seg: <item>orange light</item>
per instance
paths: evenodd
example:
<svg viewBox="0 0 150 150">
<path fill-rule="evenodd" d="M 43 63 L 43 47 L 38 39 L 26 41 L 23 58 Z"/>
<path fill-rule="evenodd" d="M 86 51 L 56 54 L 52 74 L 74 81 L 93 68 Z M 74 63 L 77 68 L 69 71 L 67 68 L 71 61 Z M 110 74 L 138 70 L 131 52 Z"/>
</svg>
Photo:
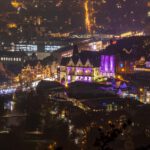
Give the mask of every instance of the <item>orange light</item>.
<svg viewBox="0 0 150 150">
<path fill-rule="evenodd" d="M 116 77 L 119 79 L 121 79 L 121 76 L 119 75 Z"/>
<path fill-rule="evenodd" d="M 122 68 L 121 71 L 124 72 L 125 72 L 125 68 Z"/>
<path fill-rule="evenodd" d="M 65 87 L 68 88 L 68 84 L 66 82 Z"/>
<path fill-rule="evenodd" d="M 19 2 L 18 2 L 15 0 L 11 2 L 11 5 L 15 8 L 17 8 L 21 6 L 23 4 Z"/>
<path fill-rule="evenodd" d="M 111 126 L 112 122 L 111 119 L 110 121 L 109 119 L 108 124 L 110 124 Z"/>
<path fill-rule="evenodd" d="M 89 33 L 91 33 L 91 23 L 89 11 L 89 0 L 86 0 L 84 4 L 85 14 L 85 22 L 86 28 Z"/>
<path fill-rule="evenodd" d="M 139 91 L 142 92 L 145 90 L 142 88 L 140 88 Z"/>
<path fill-rule="evenodd" d="M 6 27 L 11 28 L 17 28 L 17 25 L 15 23 L 11 23 L 6 25 L 8 26 Z"/>
</svg>

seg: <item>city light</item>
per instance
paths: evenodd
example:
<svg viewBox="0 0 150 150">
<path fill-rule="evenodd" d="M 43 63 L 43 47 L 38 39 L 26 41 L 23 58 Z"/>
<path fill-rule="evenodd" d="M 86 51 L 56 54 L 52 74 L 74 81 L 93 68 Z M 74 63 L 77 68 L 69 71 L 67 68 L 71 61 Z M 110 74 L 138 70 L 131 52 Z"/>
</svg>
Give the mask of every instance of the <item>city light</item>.
<svg viewBox="0 0 150 150">
<path fill-rule="evenodd" d="M 121 71 L 124 72 L 125 72 L 125 68 L 122 68 Z"/>
<path fill-rule="evenodd" d="M 15 23 L 9 23 L 11 24 L 7 24 L 7 27 L 12 29 L 13 28 L 17 28 L 17 24 Z"/>
<path fill-rule="evenodd" d="M 140 88 L 139 91 L 142 92 L 145 90 L 142 88 Z"/>
<path fill-rule="evenodd" d="M 89 0 L 85 0 L 84 6 L 85 12 L 85 25 L 88 32 L 91 33 L 91 25 L 92 27 L 91 22 L 90 16 L 89 5 Z"/>
<path fill-rule="evenodd" d="M 123 78 L 119 75 L 116 77 L 121 80 Z"/>
<path fill-rule="evenodd" d="M 18 7 L 22 6 L 22 3 L 18 2 L 15 0 L 11 2 L 11 4 L 14 8 L 18 8 Z"/>
<path fill-rule="evenodd" d="M 150 121 L 147 116 L 150 116 L 150 0 L 115 0 L 4 0 L 0 5 L 0 119 L 0 135 L 1 139 L 0 144 L 0 150 L 9 149 L 17 150 L 26 149 L 39 149 L 43 150 L 47 149 L 51 150 L 60 149 L 68 150 L 77 149 L 85 150 L 100 149 L 138 149 L 149 146 L 150 142 Z"/>
</svg>

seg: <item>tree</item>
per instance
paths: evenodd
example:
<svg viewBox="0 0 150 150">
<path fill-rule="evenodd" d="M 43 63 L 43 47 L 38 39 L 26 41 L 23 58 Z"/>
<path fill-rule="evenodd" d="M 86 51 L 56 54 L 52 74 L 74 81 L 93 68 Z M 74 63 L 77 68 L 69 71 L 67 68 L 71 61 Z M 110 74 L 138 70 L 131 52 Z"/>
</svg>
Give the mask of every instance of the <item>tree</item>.
<svg viewBox="0 0 150 150">
<path fill-rule="evenodd" d="M 106 150 L 111 150 L 112 148 L 110 146 L 111 142 L 112 142 L 118 138 L 121 134 L 122 133 L 131 125 L 131 121 L 129 120 L 128 120 L 125 122 L 119 127 L 118 126 L 111 123 L 109 125 L 107 129 L 105 128 L 99 128 L 95 127 L 91 128 L 88 134 L 87 139 L 87 147 L 90 147 L 91 149 Z"/>
</svg>

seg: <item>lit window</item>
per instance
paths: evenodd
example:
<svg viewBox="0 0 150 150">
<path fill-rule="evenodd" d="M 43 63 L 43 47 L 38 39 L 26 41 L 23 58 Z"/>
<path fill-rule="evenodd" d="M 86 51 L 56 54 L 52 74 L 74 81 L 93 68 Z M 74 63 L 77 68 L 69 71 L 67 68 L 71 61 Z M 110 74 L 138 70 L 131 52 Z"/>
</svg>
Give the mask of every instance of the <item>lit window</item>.
<svg viewBox="0 0 150 150">
<path fill-rule="evenodd" d="M 121 63 L 120 66 L 122 68 L 125 66 Z"/>
<path fill-rule="evenodd" d="M 90 77 L 88 78 L 91 83 L 92 79 L 92 78 Z"/>
<path fill-rule="evenodd" d="M 89 78 L 85 77 L 85 81 L 89 80 L 87 79 Z"/>
</svg>

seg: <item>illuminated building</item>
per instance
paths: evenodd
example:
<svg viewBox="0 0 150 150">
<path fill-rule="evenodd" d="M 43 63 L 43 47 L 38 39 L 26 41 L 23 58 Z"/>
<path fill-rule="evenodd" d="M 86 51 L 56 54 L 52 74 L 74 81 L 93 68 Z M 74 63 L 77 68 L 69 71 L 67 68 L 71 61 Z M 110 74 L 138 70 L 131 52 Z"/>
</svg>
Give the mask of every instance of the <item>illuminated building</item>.
<svg viewBox="0 0 150 150">
<path fill-rule="evenodd" d="M 28 58 L 26 54 L 23 52 L 16 52 L 4 51 L 0 51 L 0 62 L 5 63 L 3 64 L 13 63 L 11 64 L 17 63 L 21 63 L 21 64 L 25 62 Z"/>
<path fill-rule="evenodd" d="M 22 52 L 16 52 L 4 51 L 0 51 L 0 62 L 5 66 L 6 70 L 12 74 L 13 75 L 18 74 L 20 71 L 23 65 L 29 58 L 26 53 Z"/>
<path fill-rule="evenodd" d="M 78 46 L 80 46 L 80 50 L 82 51 L 86 51 L 84 50 L 89 51 L 100 51 L 105 49 L 109 44 L 109 41 L 108 43 L 109 39 L 108 41 L 106 40 L 107 41 L 101 40 L 92 40 L 88 42 L 82 45 L 82 44 Z"/>
<path fill-rule="evenodd" d="M 28 65 L 22 69 L 20 74 L 16 75 L 18 76 L 14 78 L 14 81 L 24 83 L 31 83 L 31 81 L 44 80 L 42 79 L 50 78 L 52 74 L 51 70 L 51 66 L 47 66 L 49 65 L 45 66 L 41 65 L 41 63 L 39 62 L 34 66 Z"/>
<path fill-rule="evenodd" d="M 81 56 L 75 56 L 68 58 L 62 58 L 60 69 L 60 80 L 61 82 L 65 82 L 69 83 L 75 81 L 85 81 L 92 82 L 94 79 L 94 72 L 98 71 L 99 67 L 99 63 L 98 65 L 97 61 L 95 65 L 93 61 L 91 63 L 91 61 L 93 58 L 84 57 L 85 52 L 84 52 L 79 55 Z M 99 62 L 100 57 L 97 57 L 97 59 L 95 61 L 97 60 Z M 64 80 L 66 81 L 63 81 Z"/>
<path fill-rule="evenodd" d="M 134 67 L 134 71 L 137 72 L 150 72 L 150 61 L 146 61 L 145 58 L 141 63 L 141 60 L 139 61 L 138 62 Z"/>
<path fill-rule="evenodd" d="M 101 56 L 99 52 L 85 51 L 83 52 L 82 52 L 69 58 L 62 58 L 60 69 L 60 76 L 59 74 L 60 80 L 61 82 L 65 82 L 69 83 L 75 81 L 83 81 L 88 82 L 97 81 L 95 80 L 101 77 L 111 77 L 115 76 L 115 57 L 113 56 L 109 56 L 103 55 Z"/>
<path fill-rule="evenodd" d="M 116 69 L 116 73 L 121 74 L 130 74 L 134 73 L 134 62 L 130 61 L 122 60 L 123 61 L 119 60 L 117 63 Z"/>
<path fill-rule="evenodd" d="M 150 89 L 148 88 L 140 88 L 139 90 L 140 94 L 139 92 L 139 98 L 140 102 L 147 104 L 150 104 Z"/>
<path fill-rule="evenodd" d="M 23 51 L 27 53 L 40 52 L 52 52 L 64 47 L 68 45 L 69 44 L 71 43 L 64 42 L 61 40 L 57 40 L 53 39 L 50 41 L 46 42 L 42 41 L 38 42 L 39 41 L 22 42 L 20 40 L 20 43 L 11 43 L 10 51 Z"/>
<path fill-rule="evenodd" d="M 12 45 L 12 49 L 10 50 L 14 51 L 18 51 L 31 52 L 37 52 L 38 48 L 37 45 L 33 44 L 14 44 L 16 45 Z"/>
<path fill-rule="evenodd" d="M 101 67 L 100 71 L 101 71 L 102 76 L 112 77 L 115 76 L 115 57 L 113 56 L 106 55 L 102 55 L 101 58 L 101 66 L 99 67 Z"/>
</svg>

